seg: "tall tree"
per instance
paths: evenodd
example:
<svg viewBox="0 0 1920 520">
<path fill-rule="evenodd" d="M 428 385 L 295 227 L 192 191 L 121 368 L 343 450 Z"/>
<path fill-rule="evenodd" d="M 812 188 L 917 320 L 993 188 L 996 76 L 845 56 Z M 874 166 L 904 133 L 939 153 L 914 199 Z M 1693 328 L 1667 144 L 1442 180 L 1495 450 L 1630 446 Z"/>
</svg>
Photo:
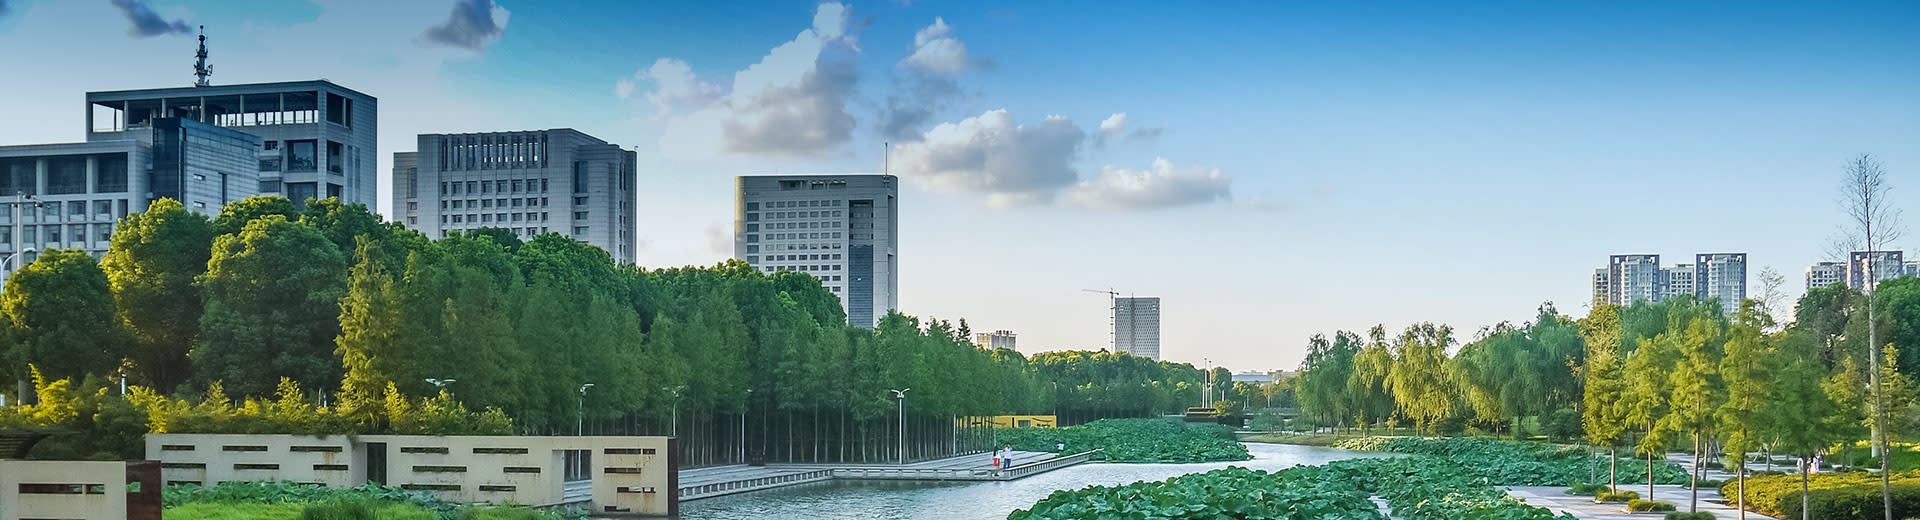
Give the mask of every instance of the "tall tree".
<svg viewBox="0 0 1920 520">
<path fill-rule="evenodd" d="M 1639 347 L 1627 355 L 1625 365 L 1626 383 L 1620 404 L 1624 409 L 1623 415 L 1628 423 L 1639 427 L 1642 435 L 1635 447 L 1636 454 L 1646 457 L 1648 485 L 1647 500 L 1653 500 L 1654 458 L 1664 454 L 1668 441 L 1665 430 L 1657 427 L 1659 423 L 1671 410 L 1671 375 L 1676 358 L 1680 356 L 1678 344 L 1680 340 L 1676 333 L 1663 333 L 1652 338 L 1639 340 Z"/>
<path fill-rule="evenodd" d="M 163 198 L 154 201 L 146 211 L 123 218 L 112 236 L 110 247 L 101 264 L 111 287 L 117 310 L 133 341 L 130 357 L 135 382 L 168 394 L 187 378 L 190 366 L 187 354 L 198 337 L 202 309 L 200 291 L 193 281 L 205 272 L 214 236 L 209 218 L 186 209 L 179 201 Z"/>
<path fill-rule="evenodd" d="M 44 252 L 34 261 L 11 275 L 0 293 L 0 316 L 5 320 L 7 373 L 21 380 L 29 379 L 29 365 L 50 380 L 71 379 L 78 381 L 89 375 L 107 376 L 120 366 L 129 342 L 116 311 L 108 280 L 91 255 L 80 249 L 52 249 Z"/>
<path fill-rule="evenodd" d="M 273 195 L 265 195 L 251 197 L 227 203 L 219 214 L 211 222 L 213 234 L 220 235 L 239 233 L 249 222 L 270 215 L 278 215 L 289 221 L 300 219 L 301 213 L 293 202 L 285 197 Z"/>
<path fill-rule="evenodd" d="M 1880 162 L 1869 154 L 1860 154 L 1845 164 L 1841 189 L 1843 210 L 1848 214 L 1849 224 L 1841 240 L 1845 243 L 1862 245 L 1868 253 L 1865 266 L 1859 266 L 1866 273 L 1864 290 L 1870 303 L 1880 268 L 1874 265 L 1877 248 L 1890 244 L 1901 236 L 1904 230 L 1900 222 L 1900 210 L 1892 204 L 1888 196 L 1891 189 L 1887 174 Z M 1879 456 L 1887 452 L 1885 400 L 1879 370 L 1870 370 L 1871 405 L 1869 411 L 1872 420 L 1874 453 Z M 1867 346 L 1870 367 L 1880 367 L 1879 355 L 1881 344 L 1878 340 L 1874 304 L 1867 306 Z M 1880 456 L 1884 518 L 1893 520 L 1890 480 L 1890 457 Z"/>
<path fill-rule="evenodd" d="M 1617 447 L 1621 445 L 1627 426 L 1624 403 L 1626 383 L 1623 364 L 1617 349 L 1610 346 L 1594 346 L 1589 356 L 1584 375 L 1586 380 L 1582 423 L 1588 442 L 1608 448 L 1610 490 L 1617 491 Z"/>
<path fill-rule="evenodd" d="M 1743 302 L 1739 312 L 1729 328 L 1725 351 L 1719 367 L 1719 372 L 1726 390 L 1726 398 L 1715 412 L 1717 428 L 1724 436 L 1725 464 L 1735 472 L 1738 494 L 1735 498 L 1743 519 L 1746 511 L 1745 493 L 1746 455 L 1761 446 L 1766 428 L 1766 414 L 1772 388 L 1772 374 L 1777 368 L 1778 351 L 1771 346 L 1765 331 L 1774 325 L 1764 299 L 1750 299 Z"/>
<path fill-rule="evenodd" d="M 1724 334 L 1717 320 L 1705 315 L 1695 314 L 1686 323 L 1677 338 L 1678 355 L 1669 379 L 1671 387 L 1670 408 L 1671 412 L 1661 419 L 1659 428 L 1666 431 L 1687 436 L 1693 443 L 1694 468 L 1690 473 L 1690 483 L 1696 484 L 1705 454 L 1705 441 L 1714 422 L 1715 413 L 1724 399 L 1725 390 L 1719 372 L 1723 352 Z M 1698 485 L 1691 485 L 1689 512 L 1697 512 Z"/>
<path fill-rule="evenodd" d="M 340 356 L 345 371 L 340 388 L 343 403 L 373 404 L 386 388 L 400 382 L 412 383 L 418 376 L 416 357 L 407 351 L 409 345 L 402 339 L 400 292 L 393 277 L 388 271 L 382 250 L 369 239 L 363 237 L 358 240 L 356 261 L 349 274 L 346 294 L 339 302 L 339 334 L 336 339 L 336 354 Z M 358 417 L 370 417 L 374 409 L 348 411 Z"/>
<path fill-rule="evenodd" d="M 242 396 L 264 396 L 273 393 L 281 376 L 310 385 L 327 385 L 340 380 L 341 361 L 335 353 L 340 314 L 339 299 L 344 295 L 348 263 L 336 247 L 317 230 L 275 214 L 252 220 L 239 233 L 220 236 L 215 240 L 208 271 L 199 280 L 205 302 L 200 341 L 191 353 L 196 380 L 202 384 L 223 380 L 228 391 Z"/>
</svg>

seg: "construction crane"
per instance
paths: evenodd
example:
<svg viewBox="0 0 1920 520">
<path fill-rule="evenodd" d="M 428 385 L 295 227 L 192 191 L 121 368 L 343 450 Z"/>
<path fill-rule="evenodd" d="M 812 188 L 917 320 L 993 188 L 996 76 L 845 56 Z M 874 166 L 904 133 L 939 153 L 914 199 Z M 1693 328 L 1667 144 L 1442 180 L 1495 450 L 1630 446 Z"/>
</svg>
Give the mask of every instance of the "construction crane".
<svg viewBox="0 0 1920 520">
<path fill-rule="evenodd" d="M 1105 294 L 1109 296 L 1109 317 L 1110 321 L 1109 326 L 1110 339 L 1109 352 L 1117 352 L 1117 337 L 1115 331 L 1115 323 L 1117 308 L 1116 300 L 1119 293 L 1110 288 L 1106 290 L 1086 289 L 1082 289 L 1082 292 L 1087 292 Z"/>
</svg>

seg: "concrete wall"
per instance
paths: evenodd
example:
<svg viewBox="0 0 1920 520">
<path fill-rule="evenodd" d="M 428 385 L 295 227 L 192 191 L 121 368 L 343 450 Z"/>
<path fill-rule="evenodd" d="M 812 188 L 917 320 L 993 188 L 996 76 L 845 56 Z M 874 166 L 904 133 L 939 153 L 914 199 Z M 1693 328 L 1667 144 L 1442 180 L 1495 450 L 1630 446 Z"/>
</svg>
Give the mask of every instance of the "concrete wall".
<svg viewBox="0 0 1920 520">
<path fill-rule="evenodd" d="M 147 458 L 162 461 L 162 481 L 168 484 L 191 483 L 209 486 L 228 481 L 286 481 L 343 487 L 357 485 L 365 480 L 364 468 L 356 468 L 352 463 L 354 444 L 347 436 L 341 436 L 178 434 L 152 434 L 145 437 Z"/>
<path fill-rule="evenodd" d="M 379 435 L 315 437 L 290 435 L 152 434 L 146 437 L 148 457 L 162 461 L 164 480 L 171 482 L 200 482 L 210 486 L 222 481 L 283 480 L 347 487 L 375 480 L 409 489 L 430 492 L 445 500 L 480 503 L 513 503 L 541 506 L 563 504 L 565 479 L 564 454 L 571 449 L 590 452 L 587 468 L 592 488 L 591 507 L 596 514 L 677 515 L 677 476 L 672 437 L 615 437 L 435 436 Z"/>
<path fill-rule="evenodd" d="M 0 460 L 0 520 L 16 520 L 24 518 L 129 519 L 127 504 L 127 463 L 118 461 L 102 462 Z"/>
</svg>

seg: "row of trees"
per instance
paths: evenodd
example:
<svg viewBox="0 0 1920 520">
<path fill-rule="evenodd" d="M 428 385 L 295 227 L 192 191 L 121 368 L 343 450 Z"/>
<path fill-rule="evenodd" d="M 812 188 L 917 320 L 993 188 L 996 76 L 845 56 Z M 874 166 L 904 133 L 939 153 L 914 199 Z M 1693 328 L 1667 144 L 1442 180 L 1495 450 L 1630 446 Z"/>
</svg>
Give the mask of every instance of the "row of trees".
<svg viewBox="0 0 1920 520">
<path fill-rule="evenodd" d="M 501 409 L 523 433 L 571 433 L 577 428 L 620 433 L 678 433 L 694 442 L 727 442 L 692 449 L 716 461 L 758 449 L 793 458 L 883 458 L 893 444 L 894 389 L 912 388 L 906 406 L 925 442 L 912 449 L 927 454 L 959 448 L 954 417 L 1067 410 L 1089 417 L 1159 414 L 1198 400 L 1200 372 L 1192 367 L 1109 353 L 1057 352 L 1026 359 L 1017 353 L 975 348 L 967 324 L 889 314 L 871 330 L 847 326 L 837 297 L 804 272 L 764 273 L 738 260 L 709 267 L 649 269 L 617 264 L 601 249 L 554 233 L 524 241 L 501 229 L 480 229 L 435 240 L 379 218 L 364 207 L 326 198 L 298 206 L 283 197 L 257 197 L 232 203 L 211 219 L 166 199 L 122 220 L 102 261 L 76 250 L 50 250 L 12 276 L 0 300 L 4 342 L 0 377 L 24 383 L 34 367 L 51 380 L 104 376 L 172 395 L 197 398 L 216 384 L 239 399 L 280 395 L 284 378 L 364 431 L 384 429 L 386 388 L 416 399 L 446 391 L 471 410 Z"/>
</svg>

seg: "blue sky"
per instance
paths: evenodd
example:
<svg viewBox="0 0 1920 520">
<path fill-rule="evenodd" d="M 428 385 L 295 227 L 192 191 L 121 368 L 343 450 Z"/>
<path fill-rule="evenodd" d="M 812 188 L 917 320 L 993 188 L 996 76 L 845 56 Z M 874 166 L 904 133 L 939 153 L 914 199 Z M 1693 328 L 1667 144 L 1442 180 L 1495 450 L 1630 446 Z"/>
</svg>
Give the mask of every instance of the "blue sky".
<svg viewBox="0 0 1920 520">
<path fill-rule="evenodd" d="M 1436 320 L 1470 333 L 1500 320 L 1525 320 L 1543 300 L 1583 316 L 1589 275 L 1610 253 L 1653 252 L 1673 263 L 1696 252 L 1741 251 L 1786 275 L 1793 296 L 1842 219 L 1835 203 L 1840 164 L 1857 153 L 1874 152 L 1892 172 L 1898 206 L 1920 205 L 1920 3 L 1721 3 L 1670 2 L 1354 3 L 942 2 L 648 2 L 382 1 L 0 0 L 0 144 L 80 141 L 83 91 L 186 85 L 189 81 L 193 39 L 176 28 L 207 24 L 218 84 L 326 78 L 379 97 L 382 167 L 420 133 L 571 127 L 636 149 L 641 159 L 642 265 L 709 264 L 723 258 L 734 174 L 880 170 L 884 142 L 893 142 L 892 171 L 903 177 L 901 303 L 905 312 L 1018 331 L 1023 351 L 1106 344 L 1105 298 L 1079 289 L 1108 288 L 1164 298 L 1163 354 L 1170 359 L 1253 369 L 1294 368 L 1310 333 Z"/>
</svg>

